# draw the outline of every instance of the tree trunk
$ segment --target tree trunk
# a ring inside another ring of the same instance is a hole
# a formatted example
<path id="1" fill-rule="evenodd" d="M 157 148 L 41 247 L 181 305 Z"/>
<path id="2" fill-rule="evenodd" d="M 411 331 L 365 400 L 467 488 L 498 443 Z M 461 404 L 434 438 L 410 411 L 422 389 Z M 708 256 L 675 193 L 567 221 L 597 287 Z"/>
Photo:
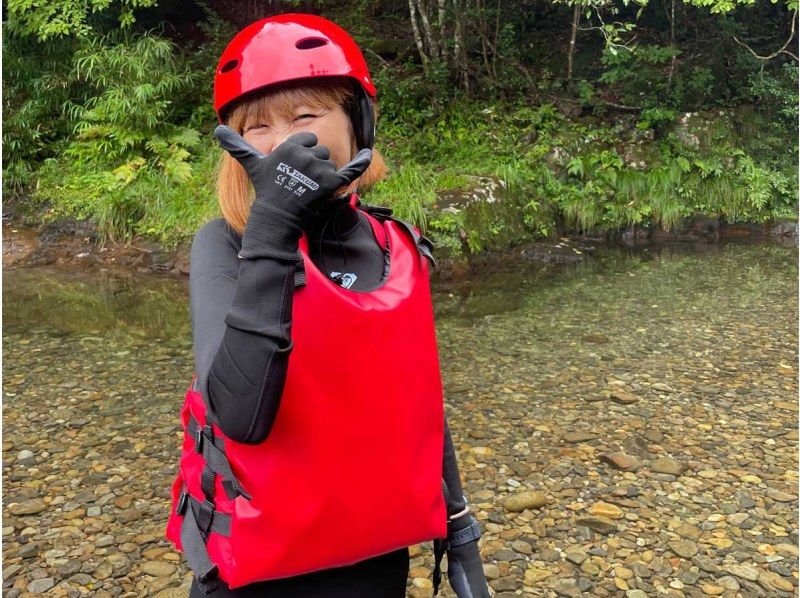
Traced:
<path id="1" fill-rule="evenodd" d="M 487 76 L 492 74 L 492 70 L 489 63 L 488 50 L 487 35 L 486 22 L 483 17 L 484 11 L 480 0 L 476 0 L 475 8 L 476 8 L 477 21 L 475 23 L 475 28 L 480 36 L 481 41 L 483 62 Z"/>
<path id="2" fill-rule="evenodd" d="M 500 14 L 500 4 L 501 0 L 497 0 L 497 4 L 495 16 L 495 27 L 493 49 L 493 53 L 492 68 L 494 77 L 497 78 L 496 64 L 499 57 L 497 47 L 498 49 L 498 42 Z"/>
<path id="3" fill-rule="evenodd" d="M 438 17 L 439 35 L 439 39 L 441 43 L 445 38 L 445 0 L 438 0 Z"/>
<path id="4" fill-rule="evenodd" d="M 677 57 L 675 53 L 676 49 L 675 36 L 675 8 L 676 0 L 671 0 L 671 8 L 670 23 L 671 27 L 670 32 L 670 44 L 673 54 L 671 58 L 670 67 L 668 75 L 668 87 L 671 87 L 674 75 L 675 74 L 676 62 Z"/>
<path id="5" fill-rule="evenodd" d="M 429 58 L 426 52 L 421 34 L 417 22 L 416 15 L 419 9 L 418 0 L 408 0 L 409 2 L 410 18 L 416 46 L 426 74 L 428 72 Z"/>
<path id="6" fill-rule="evenodd" d="M 428 16 L 427 7 L 424 5 L 423 0 L 415 0 L 423 27 L 422 27 L 425 37 L 425 41 L 429 50 L 431 58 L 440 58 L 442 57 L 439 44 L 436 39 L 436 33 L 432 30 Z"/>
<path id="7" fill-rule="evenodd" d="M 574 6 L 569 49 L 568 54 L 567 77 L 567 81 L 571 80 L 573 76 L 574 56 L 574 52 L 576 43 L 576 39 L 580 16 L 580 12 L 581 6 L 579 2 L 575 1 Z"/>
<path id="8" fill-rule="evenodd" d="M 465 91 L 470 95 L 469 71 L 463 33 L 464 27 L 464 11 L 466 8 L 466 0 L 454 0 L 454 17 L 455 21 L 454 32 L 454 56 L 455 62 L 460 66 L 460 72 Z"/>

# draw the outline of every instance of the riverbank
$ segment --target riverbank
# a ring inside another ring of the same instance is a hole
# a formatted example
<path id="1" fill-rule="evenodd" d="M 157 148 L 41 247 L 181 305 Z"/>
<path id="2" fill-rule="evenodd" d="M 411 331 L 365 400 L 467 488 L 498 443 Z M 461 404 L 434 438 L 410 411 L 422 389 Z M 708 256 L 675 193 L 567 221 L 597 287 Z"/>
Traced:
<path id="1" fill-rule="evenodd" d="M 87 271 L 109 270 L 178 277 L 187 276 L 190 271 L 189 254 L 191 243 L 186 241 L 171 249 L 151 240 L 138 236 L 127 242 L 102 241 L 91 222 L 64 219 L 37 226 L 12 212 L 3 218 L 3 269 L 11 269 L 41 266 L 78 267 Z M 686 221 L 671 231 L 655 228 L 635 227 L 609 234 L 599 235 L 568 233 L 554 239 L 539 239 L 504 248 L 454 258 L 437 252 L 437 268 L 433 273 L 434 279 L 448 279 L 479 270 L 488 265 L 526 260 L 547 264 L 570 264 L 591 256 L 599 245 L 637 247 L 675 243 L 713 243 L 731 240 L 798 245 L 798 224 L 794 220 L 756 224 L 731 224 L 711 218 L 694 218 Z"/>

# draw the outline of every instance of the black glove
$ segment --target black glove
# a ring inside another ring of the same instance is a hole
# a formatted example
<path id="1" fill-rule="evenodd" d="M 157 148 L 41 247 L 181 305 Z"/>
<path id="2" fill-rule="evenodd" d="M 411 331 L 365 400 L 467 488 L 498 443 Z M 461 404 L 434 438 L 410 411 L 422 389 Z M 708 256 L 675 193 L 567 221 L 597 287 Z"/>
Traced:
<path id="1" fill-rule="evenodd" d="M 223 148 L 239 161 L 246 171 L 255 189 L 255 199 L 251 207 L 242 240 L 239 258 L 272 257 L 291 262 L 298 261 L 297 243 L 303 229 L 324 200 L 329 199 L 339 187 L 348 185 L 362 174 L 371 163 L 372 151 L 366 148 L 359 151 L 353 159 L 338 171 L 327 147 L 319 145 L 316 134 L 304 132 L 293 135 L 266 156 L 243 139 L 236 131 L 225 125 L 219 125 L 214 133 Z"/>
<path id="2" fill-rule="evenodd" d="M 489 589 L 484 575 L 483 566 L 478 546 L 478 539 L 480 535 L 480 526 L 470 513 L 448 522 L 447 553 L 448 566 L 447 573 L 449 583 L 455 592 L 458 598 L 490 598 Z"/>

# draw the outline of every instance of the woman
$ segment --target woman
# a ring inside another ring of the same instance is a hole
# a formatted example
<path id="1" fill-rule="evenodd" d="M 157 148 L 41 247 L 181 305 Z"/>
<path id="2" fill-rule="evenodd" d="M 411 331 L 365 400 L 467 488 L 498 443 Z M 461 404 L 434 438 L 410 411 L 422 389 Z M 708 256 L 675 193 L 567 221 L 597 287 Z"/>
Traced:
<path id="1" fill-rule="evenodd" d="M 345 31 L 319 16 L 290 14 L 264 19 L 239 32 L 222 55 L 215 80 L 215 108 L 222 124 L 215 133 L 225 150 L 217 189 L 223 215 L 197 232 L 192 246 L 190 290 L 196 373 L 181 414 L 186 433 L 167 536 L 183 551 L 195 576 L 190 596 L 404 597 L 409 564 L 408 545 L 434 539 L 436 550 L 435 586 L 442 551 L 448 550 L 448 579 L 460 597 L 489 596 L 476 543 L 481 533 L 466 504 L 443 408 L 427 273 L 428 246 L 415 228 L 392 218 L 388 209 L 363 210 L 354 189 L 381 179 L 387 173 L 381 157 L 373 151 L 375 90 L 360 50 Z"/>

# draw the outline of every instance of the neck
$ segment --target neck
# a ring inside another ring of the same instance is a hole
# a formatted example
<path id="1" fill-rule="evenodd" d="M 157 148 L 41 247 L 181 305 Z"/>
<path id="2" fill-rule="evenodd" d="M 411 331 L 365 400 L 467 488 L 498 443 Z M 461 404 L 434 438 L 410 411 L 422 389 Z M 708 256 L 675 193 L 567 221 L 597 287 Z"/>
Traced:
<path id="1" fill-rule="evenodd" d="M 318 238 L 322 235 L 326 238 L 331 238 L 348 233 L 359 221 L 357 210 L 352 208 L 349 204 L 350 198 L 350 194 L 347 194 L 325 201 L 318 211 L 316 216 L 309 226 L 308 233 L 310 236 Z"/>

